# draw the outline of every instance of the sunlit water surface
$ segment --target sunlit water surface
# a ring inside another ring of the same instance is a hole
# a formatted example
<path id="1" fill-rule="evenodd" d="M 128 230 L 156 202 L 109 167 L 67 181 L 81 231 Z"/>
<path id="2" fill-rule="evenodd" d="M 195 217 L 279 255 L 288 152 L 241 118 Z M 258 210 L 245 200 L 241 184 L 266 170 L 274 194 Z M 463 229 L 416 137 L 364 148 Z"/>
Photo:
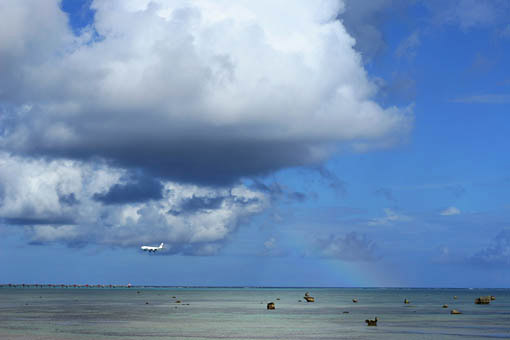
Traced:
<path id="1" fill-rule="evenodd" d="M 82 288 L 5 288 L 0 288 L 0 339 L 192 339 L 196 340 L 205 339 L 411 339 L 510 338 L 510 290 L 502 289 L 481 290 L 457 289 L 406 289 L 296 288 L 289 289 L 253 288 Z M 497 298 L 489 305 L 475 305 L 474 298 L 484 295 L 493 295 Z M 364 320 L 378 316 L 378 327 L 367 327 Z M 302 297 L 307 290 L 315 299 L 314 303 L 306 303 Z M 266 310 L 267 302 L 275 302 L 276 310 Z M 450 315 L 452 308 L 462 311 L 463 315 Z M 404 299 L 409 299 L 411 304 L 403 304 Z M 357 298 L 359 303 L 353 303 L 352 298 Z M 448 304 L 449 308 L 442 308 L 442 304 Z"/>

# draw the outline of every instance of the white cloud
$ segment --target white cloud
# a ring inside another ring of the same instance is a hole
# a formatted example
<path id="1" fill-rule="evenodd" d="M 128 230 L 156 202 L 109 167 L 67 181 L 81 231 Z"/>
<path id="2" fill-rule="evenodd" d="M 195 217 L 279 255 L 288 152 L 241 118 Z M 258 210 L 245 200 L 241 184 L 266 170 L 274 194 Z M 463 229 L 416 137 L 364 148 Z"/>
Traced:
<path id="1" fill-rule="evenodd" d="M 374 226 L 381 225 L 389 225 L 393 224 L 397 222 L 403 222 L 412 221 L 411 217 L 401 214 L 397 213 L 391 209 L 387 208 L 384 211 L 386 216 L 370 219 L 372 220 L 368 221 L 368 225 Z"/>
<path id="2" fill-rule="evenodd" d="M 274 237 L 272 237 L 270 238 L 264 242 L 264 248 L 269 251 L 274 249 L 276 245 L 275 246 L 276 240 Z"/>
<path id="3" fill-rule="evenodd" d="M 29 239 L 35 243 L 61 242 L 72 246 L 92 243 L 115 246 L 132 247 L 145 243 L 167 242 L 171 253 L 180 252 L 205 255 L 216 253 L 230 233 L 234 231 L 244 218 L 260 212 L 268 206 L 270 197 L 260 192 L 252 190 L 243 185 L 238 185 L 225 189 L 196 186 L 164 181 L 160 199 L 148 200 L 144 202 L 118 202 L 107 204 L 97 199 L 97 193 L 107 192 L 125 180 L 124 176 L 125 171 L 100 164 L 95 166 L 75 161 L 56 161 L 28 160 L 3 154 L 0 160 L 0 188 L 1 193 L 0 218 L 8 225 L 23 225 Z"/>
<path id="4" fill-rule="evenodd" d="M 8 126 L 0 138 L 0 147 L 11 152 L 81 159 L 100 156 L 122 166 L 143 167 L 168 178 L 190 181 L 212 181 L 212 172 L 217 182 L 230 182 L 242 176 L 264 173 L 286 167 L 318 163 L 330 156 L 338 142 L 367 146 L 390 145 L 409 130 L 413 120 L 408 111 L 394 107 L 382 108 L 373 99 L 377 89 L 367 76 L 353 40 L 337 17 L 343 6 L 341 1 L 208 1 L 124 0 L 94 1 L 95 23 L 80 37 L 73 36 L 57 1 L 40 1 L 18 2 L 12 6 L 3 6 L 0 12 L 0 49 L 8 64 L 0 72 L 0 101 L 4 103 L 4 124 Z M 91 39 L 94 28 L 102 39 Z"/>
<path id="5" fill-rule="evenodd" d="M 93 243 L 117 246 L 130 246 L 165 241 L 170 253 L 214 254 L 244 219 L 265 209 L 270 203 L 268 195 L 240 184 L 239 178 L 270 173 L 282 168 L 320 164 L 336 151 L 339 144 L 360 149 L 391 146 L 407 134 L 412 124 L 412 108 L 382 107 L 374 101 L 378 88 L 367 75 L 354 42 L 337 16 L 343 9 L 343 2 L 334 0 L 297 1 L 109 0 L 91 2 L 96 15 L 93 24 L 75 37 L 57 0 L 28 0 L 0 5 L 0 156 L 0 217 L 5 225 L 24 225 L 27 236 L 34 243 L 63 242 L 72 246 Z"/>
<path id="6" fill-rule="evenodd" d="M 285 256 L 288 254 L 287 250 L 283 249 L 278 243 L 279 243 L 275 237 L 270 237 L 270 238 L 266 240 L 263 244 L 263 249 L 262 251 L 258 253 L 258 255 L 263 256 L 267 256 L 278 257 Z"/>
<path id="7" fill-rule="evenodd" d="M 457 208 L 453 206 L 441 211 L 439 215 L 446 216 L 458 215 L 462 212 Z"/>

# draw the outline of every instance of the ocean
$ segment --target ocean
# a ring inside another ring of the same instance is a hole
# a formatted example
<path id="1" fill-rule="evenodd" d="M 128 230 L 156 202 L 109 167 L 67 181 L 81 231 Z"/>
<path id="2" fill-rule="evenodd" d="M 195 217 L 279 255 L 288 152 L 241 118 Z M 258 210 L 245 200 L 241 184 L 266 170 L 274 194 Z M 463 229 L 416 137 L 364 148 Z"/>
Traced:
<path id="1" fill-rule="evenodd" d="M 236 339 L 461 339 L 510 338 L 510 289 L 438 289 L 374 288 L 185 288 L 163 287 L 101 288 L 41 288 L 1 287 L 0 292 L 0 339 L 33 339 L 42 340 L 59 339 Z M 474 304 L 475 297 L 493 295 L 496 299 L 487 305 Z M 377 327 L 368 327 L 364 320 L 378 318 Z M 315 302 L 306 302 L 303 297 L 307 291 L 315 298 Z M 275 302 L 275 310 L 267 310 L 267 302 Z M 464 314 L 450 315 L 450 309 L 456 309 Z M 404 305 L 404 299 L 408 299 L 410 303 Z M 353 298 L 359 299 L 357 303 L 352 302 Z"/>

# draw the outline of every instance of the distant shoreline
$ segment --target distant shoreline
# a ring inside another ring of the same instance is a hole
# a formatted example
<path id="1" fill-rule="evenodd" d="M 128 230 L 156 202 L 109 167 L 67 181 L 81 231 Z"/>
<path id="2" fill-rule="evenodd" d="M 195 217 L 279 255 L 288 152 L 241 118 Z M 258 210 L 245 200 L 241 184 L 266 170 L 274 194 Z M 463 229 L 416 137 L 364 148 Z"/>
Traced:
<path id="1" fill-rule="evenodd" d="M 323 286 L 197 286 L 171 285 L 167 286 L 163 285 L 134 285 L 96 284 L 51 284 L 53 283 L 36 284 L 32 283 L 28 284 L 10 283 L 12 284 L 0 284 L 0 288 L 26 288 L 77 289 L 112 289 L 116 288 L 121 289 L 142 289 L 146 288 L 161 289 L 357 289 L 364 290 L 362 289 L 399 290 L 424 290 L 422 289 L 431 290 L 484 290 L 488 289 L 493 290 L 510 290 L 510 287 L 425 287 L 345 287 Z"/>

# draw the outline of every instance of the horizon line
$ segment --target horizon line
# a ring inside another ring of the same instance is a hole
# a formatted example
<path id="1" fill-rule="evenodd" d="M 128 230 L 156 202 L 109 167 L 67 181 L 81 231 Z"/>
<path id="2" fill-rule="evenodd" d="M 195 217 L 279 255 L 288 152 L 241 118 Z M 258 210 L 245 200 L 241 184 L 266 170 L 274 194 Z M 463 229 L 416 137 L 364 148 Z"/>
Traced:
<path id="1" fill-rule="evenodd" d="M 116 288 L 176 288 L 180 289 L 193 288 L 204 288 L 227 289 L 466 289 L 470 290 L 489 289 L 510 289 L 510 287 L 437 287 L 415 286 L 269 286 L 223 285 L 144 285 L 122 284 L 74 284 L 52 283 L 0 283 L 0 288 L 72 288 L 76 289 L 81 288 L 99 288 L 103 289 Z"/>

